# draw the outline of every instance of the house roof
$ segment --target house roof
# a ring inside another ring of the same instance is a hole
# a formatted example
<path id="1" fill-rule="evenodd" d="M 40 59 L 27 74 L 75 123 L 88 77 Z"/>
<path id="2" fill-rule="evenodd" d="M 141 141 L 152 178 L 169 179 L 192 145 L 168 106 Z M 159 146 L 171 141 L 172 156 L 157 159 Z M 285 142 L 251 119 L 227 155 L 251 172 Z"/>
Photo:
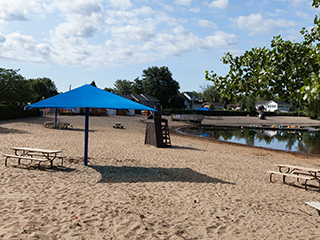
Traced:
<path id="1" fill-rule="evenodd" d="M 278 104 L 285 105 L 289 105 L 289 104 L 283 101 L 279 100 L 274 100 L 274 102 L 276 102 Z"/>
<path id="2" fill-rule="evenodd" d="M 261 101 L 256 102 L 255 106 L 256 105 L 257 106 L 264 105 L 270 101 L 263 100 Z"/>
<path id="3" fill-rule="evenodd" d="M 191 92 L 184 92 L 182 95 L 185 99 L 186 100 L 191 103 L 192 102 L 196 104 L 201 104 L 202 102 L 198 100 L 197 96 L 193 93 Z"/>
<path id="4" fill-rule="evenodd" d="M 150 95 L 145 94 L 141 94 L 142 97 L 146 99 L 145 100 L 152 102 L 160 102 L 159 99 L 156 98 Z"/>
<path id="5" fill-rule="evenodd" d="M 158 99 L 150 95 L 144 94 L 131 94 L 129 95 L 125 95 L 124 97 L 131 100 L 138 102 L 161 102 Z"/>
<path id="6" fill-rule="evenodd" d="M 223 106 L 223 104 L 222 103 L 218 103 L 216 102 L 211 104 L 214 106 Z"/>

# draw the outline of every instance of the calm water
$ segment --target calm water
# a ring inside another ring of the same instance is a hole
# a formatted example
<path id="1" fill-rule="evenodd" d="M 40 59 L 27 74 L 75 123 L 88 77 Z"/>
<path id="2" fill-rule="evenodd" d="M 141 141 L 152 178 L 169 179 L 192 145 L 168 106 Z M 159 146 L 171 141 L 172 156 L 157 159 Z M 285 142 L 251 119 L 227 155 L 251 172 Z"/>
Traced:
<path id="1" fill-rule="evenodd" d="M 223 129 L 203 128 L 194 127 L 190 128 L 185 128 L 179 129 L 185 133 L 190 134 L 207 138 L 248 145 L 288 151 L 295 151 L 305 153 L 320 154 L 320 133 L 316 132 L 290 131 L 265 130 L 261 129 Z"/>

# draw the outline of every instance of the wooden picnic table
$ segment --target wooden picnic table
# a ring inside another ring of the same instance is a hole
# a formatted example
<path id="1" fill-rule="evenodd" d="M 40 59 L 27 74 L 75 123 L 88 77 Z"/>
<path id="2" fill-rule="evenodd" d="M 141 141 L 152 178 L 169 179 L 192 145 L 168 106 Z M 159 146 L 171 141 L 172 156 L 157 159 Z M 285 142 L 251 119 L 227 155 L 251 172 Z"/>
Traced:
<path id="1" fill-rule="evenodd" d="M 49 128 L 53 128 L 64 129 L 71 128 L 72 130 L 73 126 L 70 123 L 66 122 L 59 122 L 55 123 L 54 121 L 48 121 L 43 124 L 45 126 L 43 127 Z"/>
<path id="2" fill-rule="evenodd" d="M 39 169 L 40 167 L 40 163 L 43 162 L 50 162 L 50 166 L 52 169 L 53 165 L 53 161 L 57 158 L 61 159 L 62 163 L 61 165 L 63 165 L 63 156 L 59 156 L 57 155 L 63 151 L 61 150 L 40 149 L 36 148 L 18 147 L 13 147 L 10 149 L 14 150 L 14 155 L 12 154 L 5 154 L 6 157 L 5 162 L 5 166 L 7 166 L 7 160 L 10 158 L 14 158 L 18 159 L 18 164 L 20 164 L 21 159 L 30 160 L 31 162 L 34 161 L 38 161 L 39 163 Z"/>
<path id="3" fill-rule="evenodd" d="M 308 181 L 314 181 L 318 183 L 318 189 L 320 192 L 320 169 L 311 167 L 306 167 L 294 165 L 286 164 L 276 164 L 278 171 L 268 171 L 269 174 L 270 172 L 270 182 L 272 182 L 272 175 L 279 175 L 283 176 L 283 182 L 285 183 L 286 176 L 287 177 L 291 177 L 296 178 L 299 183 L 300 179 L 304 180 L 305 189 L 307 190 L 307 185 Z"/>

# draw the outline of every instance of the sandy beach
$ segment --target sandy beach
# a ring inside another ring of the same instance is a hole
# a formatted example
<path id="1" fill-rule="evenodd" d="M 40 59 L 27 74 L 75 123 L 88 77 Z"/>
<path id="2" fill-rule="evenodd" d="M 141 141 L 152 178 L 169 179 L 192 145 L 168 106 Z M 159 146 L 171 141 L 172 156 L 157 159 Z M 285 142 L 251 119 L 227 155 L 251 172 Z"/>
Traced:
<path id="1" fill-rule="evenodd" d="M 144 144 L 146 124 L 144 116 L 123 117 L 119 116 L 97 117 L 90 117 L 89 150 L 89 166 L 83 166 L 84 116 L 58 116 L 59 121 L 67 121 L 73 125 L 73 129 L 50 129 L 42 126 L 45 121 L 53 120 L 53 115 L 44 117 L 19 119 L 8 121 L 0 121 L 0 151 L 2 160 L 0 166 L 0 239 L 173 239 L 320 239 L 320 217 L 315 209 L 303 203 L 307 201 L 320 201 L 320 193 L 314 189 L 306 190 L 293 179 L 288 179 L 289 184 L 283 184 L 280 177 L 275 177 L 275 183 L 269 183 L 269 176 L 266 170 L 276 170 L 276 163 L 285 163 L 320 168 L 320 156 L 304 155 L 212 141 L 175 134 L 171 129 L 172 148 L 158 148 Z M 28 164 L 17 165 L 17 160 L 10 160 L 8 168 L 4 164 L 3 154 L 13 153 L 10 148 L 14 146 L 53 149 L 61 149 L 66 157 L 63 167 L 58 167 L 55 161 L 53 169 L 40 169 Z M 282 124 L 308 126 L 320 125 L 320 121 L 299 117 L 269 117 L 265 120 L 260 120 L 256 117 L 209 117 L 204 120 L 204 124 L 257 124 L 262 121 L 266 124 Z M 186 124 L 181 122 L 168 121 L 171 128 L 181 126 Z M 121 122 L 126 129 L 115 129 L 111 126 L 116 122 Z"/>

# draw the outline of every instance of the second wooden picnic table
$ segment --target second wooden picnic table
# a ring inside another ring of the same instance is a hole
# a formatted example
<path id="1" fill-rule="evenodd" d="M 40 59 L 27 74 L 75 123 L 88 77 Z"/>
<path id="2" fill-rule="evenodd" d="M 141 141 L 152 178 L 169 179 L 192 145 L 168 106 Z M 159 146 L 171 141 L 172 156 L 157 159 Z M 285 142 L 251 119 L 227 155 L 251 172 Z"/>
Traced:
<path id="1" fill-rule="evenodd" d="M 298 182 L 301 179 L 305 180 L 305 188 L 307 191 L 307 182 L 310 181 L 316 181 L 319 185 L 318 189 L 320 192 L 320 169 L 316 168 L 299 166 L 295 165 L 285 164 L 276 164 L 277 168 L 278 168 L 278 172 L 274 171 L 268 171 L 270 174 L 270 183 L 272 180 L 272 176 L 273 174 L 282 175 L 283 177 L 283 181 L 285 184 L 285 178 L 288 177 L 293 177 L 297 179 Z"/>
<path id="2" fill-rule="evenodd" d="M 58 156 L 57 154 L 62 152 L 62 150 L 39 149 L 38 148 L 18 147 L 13 147 L 10 149 L 14 150 L 14 155 L 5 155 L 6 157 L 5 163 L 7 166 L 7 159 L 10 158 L 17 158 L 20 165 L 20 159 L 24 159 L 32 161 L 38 161 L 39 163 L 39 168 L 41 162 L 50 162 L 51 167 L 52 169 L 53 164 L 53 160 L 57 159 L 55 158 L 60 158 L 62 161 L 62 165 L 63 163 L 63 158 L 62 156 Z"/>

